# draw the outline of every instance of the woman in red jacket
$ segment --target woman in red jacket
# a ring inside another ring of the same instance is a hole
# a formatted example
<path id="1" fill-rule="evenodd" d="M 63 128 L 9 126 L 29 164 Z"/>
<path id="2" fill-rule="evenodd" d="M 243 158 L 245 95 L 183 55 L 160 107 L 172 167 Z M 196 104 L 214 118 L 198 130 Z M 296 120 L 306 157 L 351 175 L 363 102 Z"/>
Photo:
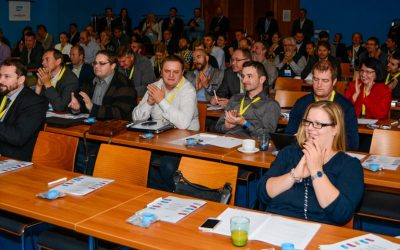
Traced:
<path id="1" fill-rule="evenodd" d="M 382 81 L 384 74 L 380 65 L 380 61 L 374 58 L 367 58 L 362 63 L 359 77 L 350 83 L 345 93 L 345 97 L 354 105 L 357 117 L 362 117 L 376 119 L 381 119 L 388 118 L 391 102 L 391 91 L 389 87 L 385 85 Z"/>

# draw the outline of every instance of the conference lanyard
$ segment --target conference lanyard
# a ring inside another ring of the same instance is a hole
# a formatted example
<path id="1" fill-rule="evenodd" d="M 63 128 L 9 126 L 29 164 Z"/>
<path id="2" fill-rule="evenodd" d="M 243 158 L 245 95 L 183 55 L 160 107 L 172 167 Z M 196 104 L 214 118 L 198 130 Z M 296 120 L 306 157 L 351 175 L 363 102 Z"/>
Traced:
<path id="1" fill-rule="evenodd" d="M 58 82 L 62 77 L 64 73 L 66 68 L 65 69 L 65 65 L 62 70 L 54 84 L 53 85 L 53 81 L 52 84 L 54 88 L 55 88 Z"/>
<path id="2" fill-rule="evenodd" d="M 10 104 L 9 104 L 7 108 L 6 105 L 8 97 L 6 96 L 4 96 L 0 105 L 0 119 L 2 119 L 7 112 L 9 108 L 10 108 L 14 101 L 13 99 Z"/>
<path id="3" fill-rule="evenodd" d="M 366 112 L 366 109 L 365 104 L 362 104 L 362 116 L 365 116 Z M 364 100 L 366 96 L 366 89 L 364 85 L 363 98 Z"/>
<path id="4" fill-rule="evenodd" d="M 335 91 L 333 90 L 331 94 L 331 96 L 329 100 L 331 102 L 335 101 L 334 100 L 335 95 Z M 318 97 L 315 97 L 315 98 L 317 102 L 320 101 Z"/>
<path id="5" fill-rule="evenodd" d="M 248 110 L 251 105 L 257 102 L 262 98 L 258 97 L 254 99 L 254 100 L 245 107 L 244 106 L 245 97 L 243 97 L 241 102 L 240 107 L 239 113 L 241 116 Z"/>
<path id="6" fill-rule="evenodd" d="M 173 93 L 169 96 L 167 100 L 169 104 L 170 103 L 175 99 L 173 98 L 175 98 L 178 91 L 179 91 L 183 84 L 184 78 L 183 76 L 182 78 L 178 84 L 177 87 Z"/>
<path id="7" fill-rule="evenodd" d="M 400 72 L 399 72 L 396 74 L 390 79 L 390 74 L 388 74 L 385 82 L 385 85 L 388 85 L 393 79 L 397 78 L 400 74 Z"/>
<path id="8" fill-rule="evenodd" d="M 132 68 L 130 72 L 129 79 L 130 81 L 132 79 L 134 71 L 134 66 L 132 66 Z"/>

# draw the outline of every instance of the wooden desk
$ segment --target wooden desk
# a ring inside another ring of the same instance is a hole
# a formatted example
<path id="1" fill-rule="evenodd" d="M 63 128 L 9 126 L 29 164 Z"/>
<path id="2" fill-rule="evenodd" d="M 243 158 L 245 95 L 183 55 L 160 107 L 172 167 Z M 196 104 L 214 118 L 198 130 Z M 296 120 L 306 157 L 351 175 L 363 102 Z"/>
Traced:
<path id="1" fill-rule="evenodd" d="M 181 130 L 177 129 L 173 129 L 157 135 L 157 134 L 151 139 L 144 139 L 139 136 L 142 134 L 141 132 L 129 131 L 120 134 L 112 138 L 112 143 L 126 145 L 143 148 L 187 155 L 191 156 L 204 158 L 216 160 L 222 160 L 223 156 L 233 150 L 209 145 L 205 146 L 193 146 L 193 147 L 182 145 L 174 144 L 170 142 L 172 141 L 200 133 L 197 131 Z"/>
<path id="2" fill-rule="evenodd" d="M 224 115 L 224 109 L 219 109 L 221 110 L 207 110 L 206 116 L 209 117 L 218 118 L 223 115 Z"/>
<path id="3" fill-rule="evenodd" d="M 144 194 L 150 190 L 146 188 L 114 182 L 85 196 L 68 196 L 54 200 L 47 200 L 36 197 L 36 195 L 49 189 L 47 183 L 64 177 L 71 178 L 79 176 L 79 174 L 59 169 L 33 166 L 2 174 L 0 176 L 0 209 L 15 213 L 46 222 L 66 228 L 75 229 L 76 224 L 97 214 L 106 211 L 131 199 Z"/>
<path id="4" fill-rule="evenodd" d="M 216 217 L 225 210 L 228 206 L 223 204 L 209 202 L 201 208 L 175 224 L 163 222 L 157 222 L 146 229 L 126 223 L 126 220 L 136 212 L 142 209 L 150 202 L 159 197 L 165 197 L 172 194 L 164 192 L 154 190 L 139 197 L 91 218 L 78 224 L 76 228 L 78 232 L 82 233 L 130 247 L 140 249 L 239 249 L 231 244 L 230 237 L 198 231 L 198 227 L 209 217 Z M 322 224 L 321 227 L 306 249 L 318 249 L 319 244 L 330 244 L 350 238 L 366 234 L 365 232 Z M 271 247 L 271 245 L 263 242 L 255 241 L 249 241 L 245 249 L 259 249 Z M 383 237 L 395 242 L 400 242 L 400 239 L 396 239 L 391 237 L 383 236 Z"/>

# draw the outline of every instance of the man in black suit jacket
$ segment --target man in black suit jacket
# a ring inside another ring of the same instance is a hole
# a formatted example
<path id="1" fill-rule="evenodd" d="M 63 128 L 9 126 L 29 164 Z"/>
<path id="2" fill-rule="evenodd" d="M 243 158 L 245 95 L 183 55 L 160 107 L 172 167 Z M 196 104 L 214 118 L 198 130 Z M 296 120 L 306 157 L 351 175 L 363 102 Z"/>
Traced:
<path id="1" fill-rule="evenodd" d="M 45 98 L 37 95 L 30 89 L 24 86 L 27 70 L 18 60 L 12 59 L 7 59 L 0 68 L 0 96 L 1 100 L 0 111 L 0 154 L 9 157 L 26 161 L 31 161 L 33 150 L 38 134 L 42 127 L 45 121 L 47 106 L 47 102 Z M 10 101 L 7 106 L 8 97 Z"/>
<path id="2" fill-rule="evenodd" d="M 273 18 L 274 14 L 273 11 L 267 11 L 265 17 L 261 17 L 258 21 L 256 26 L 256 30 L 260 40 L 269 42 L 267 43 L 271 45 L 271 39 L 273 34 L 277 32 L 279 32 L 278 25 L 277 21 Z"/>
<path id="3" fill-rule="evenodd" d="M 71 93 L 78 91 L 79 87 L 79 81 L 75 74 L 71 71 L 68 67 L 64 66 L 64 58 L 61 52 L 55 49 L 48 49 L 43 56 L 43 68 L 39 68 L 37 74 L 38 80 L 35 86 L 35 90 L 36 94 L 40 95 L 44 95 L 48 100 L 52 107 L 56 111 L 65 111 L 71 99 Z"/>
<path id="4" fill-rule="evenodd" d="M 304 39 L 304 35 L 301 31 L 297 31 L 294 37 L 296 41 L 296 45 L 297 53 L 302 56 L 307 57 L 306 45 L 306 41 Z"/>
<path id="5" fill-rule="evenodd" d="M 168 54 L 171 55 L 172 55 L 178 52 L 179 50 L 179 40 L 175 39 L 172 35 L 172 33 L 170 30 L 166 30 L 163 32 L 163 36 L 162 43 L 164 43 L 167 48 Z"/>
<path id="6" fill-rule="evenodd" d="M 219 37 L 217 36 L 222 35 L 226 37 L 228 32 L 229 32 L 230 26 L 230 22 L 228 18 L 223 15 L 223 12 L 221 7 L 218 7 L 216 10 L 216 16 L 215 16 L 212 18 L 209 31 L 214 34 L 214 37 Z"/>
<path id="7" fill-rule="evenodd" d="M 80 38 L 80 33 L 78 31 L 78 27 L 76 23 L 71 23 L 69 26 L 69 33 L 70 43 L 73 45 L 79 44 Z"/>
<path id="8" fill-rule="evenodd" d="M 137 96 L 135 88 L 129 85 L 127 78 L 116 70 L 117 64 L 117 57 L 108 51 L 103 50 L 98 52 L 95 60 L 93 63 L 94 71 L 96 76 L 92 83 L 87 83 L 79 93 L 79 96 L 75 96 L 72 92 L 71 101 L 67 107 L 70 107 L 73 113 L 83 112 L 86 113 L 90 113 L 90 116 L 106 120 L 119 119 L 130 120 L 132 110 L 136 105 L 136 100 Z"/>
<path id="9" fill-rule="evenodd" d="M 293 22 L 292 31 L 292 36 L 294 36 L 295 35 L 297 31 L 301 31 L 304 35 L 304 40 L 307 41 L 311 40 L 314 34 L 314 25 L 312 20 L 306 18 L 307 14 L 307 10 L 302 8 L 302 9 L 299 10 L 299 18 L 297 19 Z"/>
<path id="10" fill-rule="evenodd" d="M 81 88 L 87 83 L 92 83 L 93 80 L 95 76 L 94 74 L 92 65 L 85 63 L 84 60 L 85 55 L 84 50 L 80 45 L 76 45 L 71 48 L 70 53 L 71 64 L 68 65 L 69 67 L 72 71 L 78 78 L 79 82 L 79 87 Z"/>
<path id="11" fill-rule="evenodd" d="M 232 66 L 225 70 L 224 77 L 222 82 L 220 86 L 216 92 L 217 96 L 216 98 L 211 98 L 210 103 L 214 105 L 218 104 L 223 107 L 224 107 L 228 104 L 229 100 L 232 96 L 236 94 L 246 92 L 241 84 L 241 76 L 240 76 L 243 66 L 244 62 L 251 60 L 251 52 L 246 49 L 242 49 L 238 48 L 240 49 L 235 50 L 232 56 Z"/>
<path id="12" fill-rule="evenodd" d="M 162 32 L 164 32 L 166 30 L 170 30 L 172 33 L 172 38 L 176 40 L 180 40 L 178 39 L 182 36 L 184 28 L 184 23 L 182 19 L 178 17 L 176 17 L 178 11 L 177 8 L 173 7 L 171 7 L 169 11 L 170 15 L 169 17 L 164 19 L 162 23 Z"/>
<path id="13" fill-rule="evenodd" d="M 43 47 L 40 43 L 36 41 L 36 37 L 34 33 L 32 32 L 27 32 L 24 36 L 25 42 L 25 46 L 21 54 L 20 59 L 21 63 L 27 67 L 28 68 L 38 68 L 42 66 L 42 57 L 44 52 L 44 48 Z"/>

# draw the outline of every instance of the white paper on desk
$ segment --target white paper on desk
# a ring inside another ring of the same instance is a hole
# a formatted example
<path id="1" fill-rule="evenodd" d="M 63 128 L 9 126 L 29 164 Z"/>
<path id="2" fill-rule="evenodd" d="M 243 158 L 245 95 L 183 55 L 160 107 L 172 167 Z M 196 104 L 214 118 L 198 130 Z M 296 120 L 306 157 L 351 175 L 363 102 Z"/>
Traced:
<path id="1" fill-rule="evenodd" d="M 89 116 L 89 114 L 80 114 L 76 115 L 68 113 L 66 114 L 59 114 L 49 111 L 47 111 L 46 116 L 46 118 L 51 117 L 56 117 L 68 119 L 73 119 L 88 118 Z"/>
<path id="2" fill-rule="evenodd" d="M 194 199 L 190 199 L 180 198 L 172 196 L 169 196 L 165 198 L 158 198 L 152 202 L 148 204 L 146 208 L 140 211 L 143 212 L 149 212 L 154 214 L 162 221 L 173 223 L 177 222 L 188 215 L 193 212 L 207 203 L 206 201 Z"/>
<path id="3" fill-rule="evenodd" d="M 367 156 L 366 154 L 362 154 L 350 152 L 346 152 L 346 154 L 352 157 L 359 159 L 360 161 L 366 157 Z"/>
<path id="4" fill-rule="evenodd" d="M 213 232 L 214 233 L 230 236 L 230 218 L 234 216 L 244 216 L 250 218 L 249 240 L 257 240 L 279 246 L 284 242 L 290 242 L 294 244 L 296 249 L 305 249 L 308 244 L 312 239 L 320 227 L 320 224 L 304 222 L 296 220 L 284 218 L 279 216 L 273 216 L 266 214 L 236 209 L 227 208 L 218 218 L 222 220 L 222 221 Z"/>
<path id="5" fill-rule="evenodd" d="M 224 108 L 219 105 L 217 105 L 207 104 L 207 110 L 211 111 L 224 110 L 222 109 Z"/>
<path id="6" fill-rule="evenodd" d="M 80 176 L 71 179 L 64 183 L 56 187 L 51 189 L 52 190 L 57 190 L 60 192 L 73 195 L 82 196 L 92 192 L 114 181 L 115 180 L 102 178 L 87 176 Z"/>
<path id="7" fill-rule="evenodd" d="M 204 133 L 201 133 L 183 138 L 169 142 L 174 144 L 185 145 L 186 143 L 186 139 L 191 138 L 197 139 L 196 140 L 200 143 L 198 144 L 207 145 L 212 145 L 225 148 L 232 148 L 238 146 L 242 144 L 242 139 L 226 136 L 221 136 L 212 134 Z"/>
<path id="8" fill-rule="evenodd" d="M 358 124 L 361 125 L 375 124 L 378 120 L 376 119 L 371 119 L 361 118 L 356 119 L 358 120 Z"/>
<path id="9" fill-rule="evenodd" d="M 358 250 L 400 250 L 400 244 L 397 244 L 380 237 L 373 234 L 367 234 L 362 236 L 356 237 L 339 242 L 334 244 L 326 245 L 320 245 L 319 248 L 321 250 L 336 250 L 340 249 L 341 250 L 345 249 Z"/>
<path id="10" fill-rule="evenodd" d="M 14 160 L 9 159 L 7 160 L 0 161 L 0 174 L 16 170 L 20 168 L 26 167 L 32 165 L 32 162 L 29 162 Z"/>
<path id="11" fill-rule="evenodd" d="M 367 166 L 371 164 L 378 164 L 380 168 L 388 170 L 397 170 L 400 164 L 400 157 L 394 157 L 379 155 L 371 155 L 363 162 L 363 166 Z"/>

